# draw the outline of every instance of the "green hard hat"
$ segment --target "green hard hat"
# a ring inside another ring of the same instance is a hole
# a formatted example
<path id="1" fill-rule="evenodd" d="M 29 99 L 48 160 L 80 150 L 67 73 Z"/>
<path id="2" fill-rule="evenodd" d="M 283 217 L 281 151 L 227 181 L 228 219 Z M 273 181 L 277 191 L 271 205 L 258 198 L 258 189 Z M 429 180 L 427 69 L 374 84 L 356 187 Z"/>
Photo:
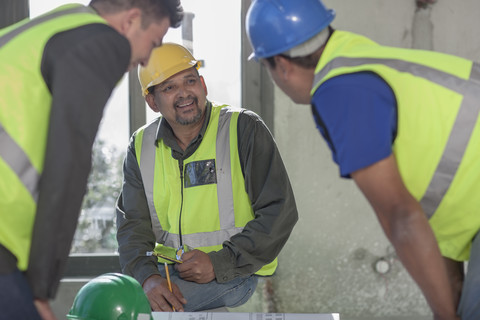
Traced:
<path id="1" fill-rule="evenodd" d="M 86 320 L 153 320 L 150 304 L 140 284 L 132 277 L 118 273 L 107 273 L 93 279 L 83 286 L 78 292 L 74 300 L 72 307 L 67 315 L 67 319 Z"/>

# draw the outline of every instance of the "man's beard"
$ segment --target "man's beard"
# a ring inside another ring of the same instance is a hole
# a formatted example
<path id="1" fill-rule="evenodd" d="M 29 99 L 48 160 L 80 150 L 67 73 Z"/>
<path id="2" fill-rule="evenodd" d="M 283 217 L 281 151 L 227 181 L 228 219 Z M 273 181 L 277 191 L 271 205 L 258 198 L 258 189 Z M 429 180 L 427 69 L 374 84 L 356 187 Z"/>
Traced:
<path id="1" fill-rule="evenodd" d="M 188 125 L 197 123 L 202 117 L 202 112 L 198 105 L 198 100 L 195 96 L 193 99 L 193 103 L 195 107 L 192 111 L 196 113 L 192 116 L 181 116 L 181 115 L 177 113 L 176 116 L 176 122 L 180 124 L 181 125 Z M 187 100 L 183 99 L 175 103 L 175 105 L 178 105 L 182 103 L 182 100 Z M 187 97 L 187 99 L 191 99 L 192 99 L 191 97 Z"/>

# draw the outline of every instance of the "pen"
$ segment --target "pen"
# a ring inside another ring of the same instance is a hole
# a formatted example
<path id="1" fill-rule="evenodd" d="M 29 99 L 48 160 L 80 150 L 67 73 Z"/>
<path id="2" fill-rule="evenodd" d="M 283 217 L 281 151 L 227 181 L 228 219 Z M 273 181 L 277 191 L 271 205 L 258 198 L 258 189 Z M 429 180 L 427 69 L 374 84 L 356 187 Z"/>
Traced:
<path id="1" fill-rule="evenodd" d="M 170 277 L 169 272 L 168 266 L 166 262 L 164 263 L 166 275 L 168 286 L 170 292 L 173 292 L 172 289 Z M 172 306 L 173 311 L 175 312 L 175 308 Z"/>

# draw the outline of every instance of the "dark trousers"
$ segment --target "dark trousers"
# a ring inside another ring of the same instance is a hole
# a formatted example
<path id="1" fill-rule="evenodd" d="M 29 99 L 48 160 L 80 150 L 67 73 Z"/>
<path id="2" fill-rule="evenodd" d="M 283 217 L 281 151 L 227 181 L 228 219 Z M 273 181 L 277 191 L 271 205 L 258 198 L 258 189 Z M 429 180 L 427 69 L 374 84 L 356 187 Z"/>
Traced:
<path id="1" fill-rule="evenodd" d="M 30 288 L 23 273 L 16 269 L 15 271 L 4 274 L 0 273 L 0 320 L 41 320 L 41 318 L 37 311 L 33 301 L 33 296 Z"/>

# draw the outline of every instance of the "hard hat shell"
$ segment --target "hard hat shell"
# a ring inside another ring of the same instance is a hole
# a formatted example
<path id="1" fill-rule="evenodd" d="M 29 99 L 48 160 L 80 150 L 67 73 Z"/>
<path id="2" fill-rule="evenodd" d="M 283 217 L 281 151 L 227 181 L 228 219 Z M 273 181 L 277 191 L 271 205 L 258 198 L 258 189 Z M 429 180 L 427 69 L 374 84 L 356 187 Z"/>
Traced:
<path id="1" fill-rule="evenodd" d="M 199 68 L 201 63 L 195 59 L 188 49 L 180 45 L 173 43 L 164 43 L 162 46 L 155 48 L 152 52 L 147 65 L 145 66 L 139 66 L 138 71 L 138 75 L 142 90 L 143 96 L 147 95 L 150 87 L 157 85 L 179 72 L 195 66 Z"/>
<path id="2" fill-rule="evenodd" d="M 153 320 L 150 304 L 140 284 L 133 278 L 127 275 L 116 273 L 107 273 L 93 279 L 86 284 L 80 289 L 75 298 L 71 308 L 67 315 L 67 319 L 85 320 Z"/>
<path id="3" fill-rule="evenodd" d="M 327 9 L 320 0 L 254 0 L 248 10 L 246 17 L 246 30 L 253 52 L 249 59 L 253 58 L 256 60 L 263 58 L 271 57 L 286 51 L 308 40 L 327 27 L 332 22 L 335 17 L 335 11 L 331 9 Z"/>

